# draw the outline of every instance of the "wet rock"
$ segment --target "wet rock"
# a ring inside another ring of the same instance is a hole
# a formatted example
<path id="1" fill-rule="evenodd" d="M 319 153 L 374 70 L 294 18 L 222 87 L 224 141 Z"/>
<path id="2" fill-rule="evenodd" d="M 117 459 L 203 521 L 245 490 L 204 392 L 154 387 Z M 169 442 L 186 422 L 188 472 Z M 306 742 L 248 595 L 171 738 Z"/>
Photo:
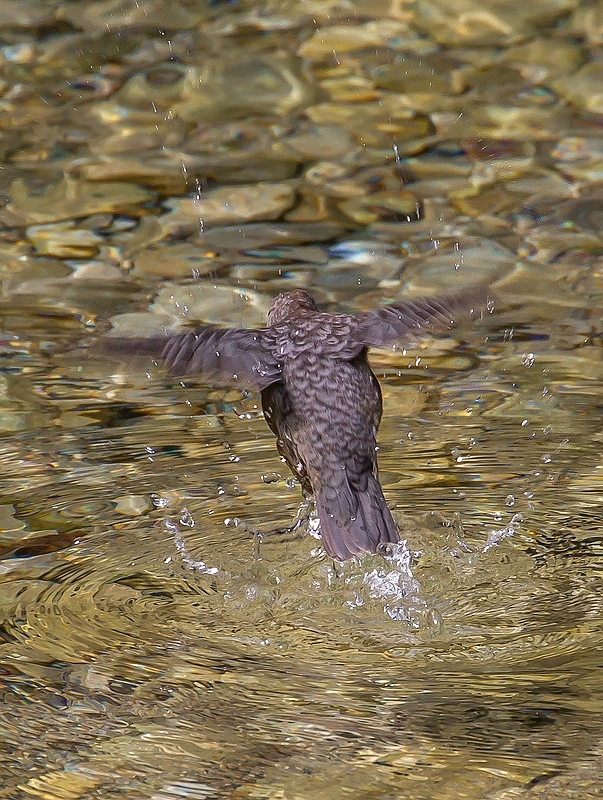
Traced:
<path id="1" fill-rule="evenodd" d="M 525 234 L 524 238 L 526 243 L 534 249 L 533 259 L 544 263 L 549 263 L 563 253 L 570 251 L 578 251 L 596 254 L 603 254 L 603 239 L 595 235 L 575 230 L 567 230 L 554 225 L 545 225 L 534 228 Z"/>
<path id="2" fill-rule="evenodd" d="M 151 336 L 159 334 L 168 329 L 174 326 L 174 322 L 173 317 L 167 314 L 152 313 L 146 312 L 129 312 L 127 313 L 113 315 L 110 319 L 112 328 L 110 334 L 120 336 Z"/>
<path id="3" fill-rule="evenodd" d="M 282 138 L 274 148 L 275 154 L 283 154 L 292 155 L 302 160 L 323 161 L 344 157 L 350 153 L 354 147 L 349 133 L 336 126 L 326 125 L 317 125 L 304 127 L 292 135 Z"/>
<path id="4" fill-rule="evenodd" d="M 554 210 L 554 216 L 557 221 L 565 223 L 571 222 L 583 229 L 599 233 L 603 231 L 603 184 L 593 184 L 583 192 L 581 198 L 556 206 Z"/>
<path id="5" fill-rule="evenodd" d="M 501 54 L 500 62 L 517 69 L 522 77 L 534 84 L 541 84 L 572 72 L 579 68 L 585 59 L 580 47 L 570 42 L 562 41 L 556 41 L 553 48 L 549 39 L 537 38 L 529 42 L 508 49 Z"/>
<path id="6" fill-rule="evenodd" d="M 4 0 L 0 6 L 0 29 L 29 28 L 34 28 L 52 23 L 54 16 L 54 11 L 52 7 L 44 7 L 33 4 L 23 3 L 22 0 Z"/>
<path id="7" fill-rule="evenodd" d="M 588 183 L 595 183 L 603 181 L 603 140 L 589 137 L 574 137 L 562 138 L 551 151 L 551 157 L 558 160 L 558 168 L 563 174 Z"/>
<path id="8" fill-rule="evenodd" d="M 27 228 L 26 235 L 40 255 L 47 255 L 59 258 L 90 258 L 97 254 L 100 246 L 104 240 L 90 230 L 79 228 L 72 221 L 47 225 L 35 225 Z"/>
<path id="9" fill-rule="evenodd" d="M 120 102 L 117 95 L 108 100 L 92 104 L 82 112 L 81 120 L 90 129 L 89 146 L 91 153 L 101 160 L 109 162 L 119 156 L 132 159 L 145 154 L 149 157 L 153 153 L 155 161 L 161 164 L 167 159 L 162 148 L 179 144 L 184 135 L 184 124 L 171 119 L 169 107 L 160 110 L 155 104 L 150 91 L 147 100 L 141 102 L 142 108 L 131 107 Z"/>
<path id="10" fill-rule="evenodd" d="M 114 502 L 116 513 L 126 516 L 140 516 L 153 509 L 153 504 L 148 496 L 144 495 L 125 495 L 117 498 Z"/>
<path id="11" fill-rule="evenodd" d="M 73 218 L 79 218 L 102 212 L 118 212 L 132 209 L 155 198 L 154 193 L 131 184 L 123 183 L 88 182 L 65 176 L 61 181 L 47 186 L 39 193 L 29 188 L 21 178 L 15 179 L 10 186 L 8 203 L 1 215 L 8 226 L 22 226 L 51 223 Z"/>
<path id="12" fill-rule="evenodd" d="M 568 136 L 559 140 L 552 149 L 550 153 L 551 157 L 565 164 L 577 162 L 586 162 L 603 160 L 603 139 L 599 138 L 572 136 Z"/>
<path id="13" fill-rule="evenodd" d="M 311 224 L 261 223 L 234 226 L 218 227 L 202 233 L 199 240 L 204 247 L 215 250 L 220 253 L 226 251 L 242 252 L 271 245 L 286 245 L 290 246 L 307 242 L 320 242 L 334 239 L 342 233 L 342 227 L 332 222 Z"/>
<path id="14" fill-rule="evenodd" d="M 329 220 L 331 216 L 326 197 L 309 192 L 300 189 L 298 203 L 295 208 L 285 214 L 285 219 L 293 223 L 318 223 Z"/>
<path id="15" fill-rule="evenodd" d="M 415 108 L 417 101 L 423 109 L 426 103 L 433 105 L 442 102 L 442 97 L 450 93 L 452 88 L 449 76 L 436 74 L 432 68 L 421 60 L 409 61 L 404 58 L 395 60 L 391 63 L 378 67 L 373 72 L 373 77 L 378 88 L 406 95 Z"/>
<path id="16" fill-rule="evenodd" d="M 30 258 L 30 248 L 27 242 L 23 241 L 14 242 L 14 243 L 0 241 L 0 278 L 9 277 L 20 271 L 22 264 Z"/>
<path id="17" fill-rule="evenodd" d="M 320 83 L 320 87 L 331 102 L 355 103 L 379 100 L 380 93 L 375 87 L 374 83 L 369 79 L 360 74 L 356 74 L 352 71 L 344 69 L 332 71 L 335 72 L 341 72 L 341 75 L 336 75 L 323 79 Z"/>
<path id="18" fill-rule="evenodd" d="M 143 158 L 108 156 L 101 161 L 82 165 L 80 172 L 83 178 L 89 181 L 107 182 L 112 181 L 142 184 L 150 186 L 164 194 L 186 193 L 194 182 L 182 169 L 182 159 L 177 163 L 170 159 L 160 157 L 152 158 Z"/>
<path id="19" fill-rule="evenodd" d="M 130 273 L 135 276 L 159 276 L 165 278 L 195 278 L 208 273 L 216 269 L 217 265 L 212 253 L 208 254 L 206 250 L 191 243 L 185 242 L 183 243 L 170 243 L 142 250 L 134 258 L 134 266 Z"/>
<path id="20" fill-rule="evenodd" d="M 441 157 L 437 155 L 426 154 L 416 158 L 407 158 L 404 163 L 410 171 L 415 180 L 411 182 L 413 191 L 418 183 L 425 179 L 438 179 L 463 178 L 468 179 L 474 168 L 473 162 L 462 153 L 457 157 L 453 159 Z"/>
<path id="21" fill-rule="evenodd" d="M 393 20 L 383 19 L 352 26 L 332 26 L 320 28 L 306 41 L 299 47 L 298 52 L 301 57 L 311 60 L 319 60 L 325 57 L 332 57 L 370 47 L 402 47 L 406 37 L 415 38 L 406 24 Z"/>
<path id="22" fill-rule="evenodd" d="M 96 33 L 103 33 L 107 31 L 122 31 L 129 27 L 156 30 L 179 30 L 197 27 L 204 17 L 200 12 L 188 9 L 184 3 L 171 3 L 168 8 L 161 0 L 147 0 L 137 3 L 132 3 L 127 0 L 94 0 L 90 2 L 64 3 L 57 14 L 59 19 L 69 22 L 76 27 Z"/>
<path id="23" fill-rule="evenodd" d="M 340 242 L 328 250 L 329 260 L 317 272 L 315 280 L 316 285 L 333 288 L 345 288 L 355 286 L 362 286 L 366 288 L 379 285 L 381 281 L 391 280 L 401 269 L 403 261 L 398 251 L 393 245 L 374 241 L 352 240 Z"/>
<path id="24" fill-rule="evenodd" d="M 512 271 L 503 276 L 496 282 L 495 287 L 496 295 L 504 300 L 511 299 L 516 301 L 529 303 L 531 308 L 541 306 L 545 303 L 570 308 L 575 305 L 575 298 L 572 292 L 561 284 L 560 279 L 565 276 L 566 270 L 562 265 L 557 269 L 553 267 L 549 261 L 545 266 L 538 264 L 517 263 Z M 543 313 L 541 307 L 539 313 Z M 533 316 L 533 311 L 529 313 Z"/>
<path id="25" fill-rule="evenodd" d="M 114 97 L 113 102 L 129 109 L 150 112 L 156 109 L 155 114 L 159 111 L 167 111 L 177 102 L 183 99 L 187 93 L 187 79 L 190 80 L 188 67 L 175 63 L 167 63 L 152 66 L 145 70 L 133 74 Z M 105 115 L 112 106 L 108 103 L 105 107 Z M 151 101 L 154 105 L 154 109 L 148 107 Z"/>
<path id="26" fill-rule="evenodd" d="M 198 283 L 182 286 L 167 285 L 160 289 L 150 309 L 151 313 L 170 318 L 171 324 L 190 324 L 201 321 L 250 326 L 264 325 L 271 297 L 260 292 L 215 284 L 203 280 Z"/>
<path id="27" fill-rule="evenodd" d="M 32 255 L 24 255 L 15 260 L 12 264 L 12 268 L 5 277 L 4 288 L 10 294 L 23 292 L 28 293 L 43 292 L 47 283 L 71 276 L 72 272 L 71 268 L 62 261 L 57 259 Z"/>
<path id="28" fill-rule="evenodd" d="M 265 153 L 260 156 L 250 153 L 242 153 L 208 158 L 202 158 L 186 157 L 180 160 L 180 168 L 184 167 L 188 181 L 188 191 L 191 185 L 202 184 L 208 180 L 219 184 L 265 182 L 279 182 L 294 177 L 297 170 L 297 161 L 290 157 L 281 158 Z"/>
<path id="29" fill-rule="evenodd" d="M 510 3 L 505 0 L 488 0 L 478 6 L 471 0 L 426 0 L 417 6 L 417 13 L 414 22 L 419 29 L 433 38 L 440 44 L 448 46 L 485 45 L 498 45 L 515 42 L 536 33 L 537 26 L 552 22 L 577 6 L 577 0 L 537 0 L 528 4 Z"/>
<path id="30" fill-rule="evenodd" d="M 324 103 L 309 107 L 306 111 L 307 116 L 316 124 L 341 126 L 352 135 L 354 141 L 365 146 L 382 146 L 391 148 L 391 143 L 428 136 L 435 132 L 430 117 L 424 114 L 418 114 L 408 109 L 403 98 L 393 94 L 384 96 L 379 102 L 358 104 Z"/>
<path id="31" fill-rule="evenodd" d="M 531 158 L 509 158 L 501 161 L 485 161 L 477 162 L 471 174 L 470 182 L 474 187 L 478 188 L 504 182 L 507 186 L 511 181 L 520 179 L 529 180 L 526 176 L 534 169 L 534 160 Z M 540 173 L 539 170 L 533 172 L 534 177 Z"/>
<path id="32" fill-rule="evenodd" d="M 341 198 L 360 196 L 364 193 L 364 188 L 352 178 L 352 169 L 342 164 L 334 162 L 318 162 L 307 169 L 304 174 L 302 187 L 334 197 Z"/>
<path id="33" fill-rule="evenodd" d="M 461 112 L 438 112 L 431 115 L 439 134 L 444 137 L 456 136 L 465 139 L 479 140 L 483 138 L 511 141 L 522 140 L 549 140 L 555 136 L 555 131 L 567 130 L 570 120 L 569 110 L 559 106 L 542 108 L 487 104 L 467 105 Z"/>
<path id="34" fill-rule="evenodd" d="M 261 264 L 248 264 L 242 263 L 233 265 L 228 272 L 230 278 L 240 284 L 245 285 L 255 285 L 258 281 L 265 282 L 270 282 L 270 287 L 277 293 L 288 288 L 308 287 L 313 281 L 315 276 L 314 263 L 311 269 L 306 268 L 303 263 L 288 265 L 286 270 L 277 265 Z"/>
<path id="35" fill-rule="evenodd" d="M 603 114 L 603 62 L 599 61 L 584 66 L 571 75 L 553 81 L 551 85 L 555 92 L 578 108 L 589 113 L 598 114 Z"/>
<path id="36" fill-rule="evenodd" d="M 418 214 L 412 218 L 413 221 L 426 216 L 424 211 L 425 205 L 423 201 L 429 199 L 442 198 L 446 196 L 465 191 L 469 188 L 467 179 L 461 178 L 444 177 L 446 178 L 427 180 L 420 180 L 412 184 L 412 192 L 417 200 L 417 208 Z"/>
<path id="37" fill-rule="evenodd" d="M 95 231 L 100 231 L 107 232 L 111 227 L 111 231 L 119 230 L 125 224 L 127 228 L 134 227 L 135 221 L 131 219 L 119 218 L 114 218 L 112 214 L 105 214 L 99 213 L 83 219 L 79 223 L 79 228 Z"/>
<path id="38" fill-rule="evenodd" d="M 275 135 L 275 131 L 271 120 L 259 119 L 239 120 L 220 123 L 201 123 L 192 130 L 188 132 L 183 145 L 187 152 L 193 155 L 202 155 L 209 159 L 237 157 L 241 154 L 250 155 L 256 158 L 266 157 L 275 143 L 289 132 L 288 126 L 280 129 L 280 137 Z"/>
<path id="39" fill-rule="evenodd" d="M 276 51 L 267 56 L 262 55 L 241 57 L 233 56 L 211 61 L 201 69 L 191 68 L 187 71 L 182 100 L 174 104 L 172 112 L 175 117 L 192 122 L 203 122 L 244 119 L 250 115 L 266 114 L 273 116 L 281 116 L 312 103 L 315 91 L 311 76 L 302 62 L 285 52 Z"/>
<path id="40" fill-rule="evenodd" d="M 122 271 L 117 267 L 104 261 L 94 260 L 81 263 L 70 263 L 74 271 L 71 280 L 78 281 L 105 282 L 114 282 L 123 281 L 125 277 Z"/>
<path id="41" fill-rule="evenodd" d="M 522 203 L 521 198 L 507 189 L 504 183 L 481 187 L 470 187 L 450 192 L 450 200 L 461 213 L 475 217 L 486 214 L 493 215 L 508 214 L 521 208 Z"/>
<path id="42" fill-rule="evenodd" d="M 129 225 L 130 220 L 124 220 L 126 226 L 121 231 L 118 226 L 117 232 L 112 238 L 112 244 L 119 249 L 123 258 L 126 259 L 130 258 L 141 251 L 164 239 L 166 234 L 157 217 L 144 216 L 139 219 L 138 225 L 133 228 Z"/>
<path id="43" fill-rule="evenodd" d="M 297 263 L 316 264 L 325 264 L 328 259 L 325 248 L 316 246 L 308 245 L 310 246 L 276 246 L 255 249 L 247 248 L 242 249 L 242 253 L 249 257 L 256 258 L 263 264 L 271 262 L 285 264 Z"/>
<path id="44" fill-rule="evenodd" d="M 229 186 L 208 191 L 199 198 L 171 198 L 164 204 L 172 210 L 158 219 L 165 233 L 202 231 L 207 227 L 256 220 L 267 220 L 276 219 L 293 205 L 295 198 L 294 186 L 287 184 L 259 183 L 255 185 L 243 186 Z"/>
<path id="45" fill-rule="evenodd" d="M 363 225 L 369 225 L 378 221 L 405 221 L 410 222 L 421 218 L 421 202 L 413 192 L 393 191 L 391 192 L 376 192 L 367 196 L 338 202 L 337 205 L 340 211 L 354 222 Z"/>
<path id="46" fill-rule="evenodd" d="M 551 92 L 543 88 L 536 89 L 518 70 L 496 62 L 474 67 L 467 67 L 457 72 L 457 82 L 464 89 L 463 100 L 471 105 L 471 101 L 498 104 L 506 103 L 519 106 L 534 106 L 551 105 L 555 103 L 555 97 Z"/>
<path id="47" fill-rule="evenodd" d="M 589 44 L 594 45 L 599 45 L 603 44 L 603 8 L 598 0 L 591 0 L 591 2 L 586 2 L 580 3 L 571 16 L 569 22 L 569 30 L 576 36 L 584 37 Z"/>
<path id="48" fill-rule="evenodd" d="M 523 203 L 532 204 L 546 198 L 553 200 L 558 199 L 565 199 L 575 196 L 575 192 L 574 188 L 570 182 L 553 173 L 548 174 L 532 174 L 516 179 L 507 181 L 505 185 L 508 191 L 529 195 Z"/>
<path id="49" fill-rule="evenodd" d="M 448 242 L 446 246 L 405 265 L 404 278 L 404 290 L 418 295 L 433 293 L 447 289 L 458 291 L 467 289 L 472 286 L 486 286 L 501 279 L 513 271 L 517 260 L 514 253 L 489 240 L 463 242 L 463 241 Z"/>
<path id="50" fill-rule="evenodd" d="M 490 162 L 504 160 L 533 159 L 537 152 L 535 143 L 531 141 L 513 137 L 505 138 L 489 138 L 484 135 L 477 138 L 469 140 L 463 143 L 463 150 L 467 156 L 477 162 L 482 161 Z"/>

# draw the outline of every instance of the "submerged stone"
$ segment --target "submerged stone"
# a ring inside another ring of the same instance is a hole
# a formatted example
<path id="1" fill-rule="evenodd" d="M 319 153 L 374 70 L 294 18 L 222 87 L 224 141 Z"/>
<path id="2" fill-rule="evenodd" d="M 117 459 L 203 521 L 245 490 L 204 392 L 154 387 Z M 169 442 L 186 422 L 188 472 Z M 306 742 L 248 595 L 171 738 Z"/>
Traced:
<path id="1" fill-rule="evenodd" d="M 199 198 L 171 198 L 164 204 L 172 210 L 158 219 L 165 232 L 188 231 L 203 231 L 206 227 L 258 220 L 267 220 L 276 219 L 293 205 L 295 198 L 294 186 L 287 184 L 259 183 L 254 185 L 242 186 L 228 186 L 203 193 Z"/>
<path id="2" fill-rule="evenodd" d="M 603 115 L 603 62 L 599 61 L 581 67 L 572 75 L 558 79 L 552 83 L 552 88 L 564 98 L 580 109 L 598 115 Z"/>
<path id="3" fill-rule="evenodd" d="M 102 212 L 117 212 L 132 210 L 155 197 L 153 192 L 128 183 L 118 183 L 88 182 L 65 176 L 61 181 L 48 185 L 39 193 L 30 189 L 22 178 L 17 178 L 12 182 L 9 192 L 9 201 L 6 208 L 7 215 L 6 224 L 10 226 L 21 226 L 51 223 L 73 218 L 79 218 Z"/>
<path id="4" fill-rule="evenodd" d="M 89 258 L 97 254 L 100 246 L 104 241 L 102 237 L 87 229 L 77 228 L 73 222 L 64 222 L 48 225 L 35 225 L 27 228 L 26 235 L 40 255 L 47 255 L 59 258 Z"/>

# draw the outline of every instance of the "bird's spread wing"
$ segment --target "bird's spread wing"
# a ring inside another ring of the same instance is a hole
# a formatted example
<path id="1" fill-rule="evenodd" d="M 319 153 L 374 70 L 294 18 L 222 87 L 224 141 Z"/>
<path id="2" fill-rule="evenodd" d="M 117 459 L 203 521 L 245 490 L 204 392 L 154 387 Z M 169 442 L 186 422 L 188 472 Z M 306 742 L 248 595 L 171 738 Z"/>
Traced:
<path id="1" fill-rule="evenodd" d="M 163 362 L 172 374 L 179 376 L 198 375 L 212 385 L 230 385 L 261 390 L 280 378 L 280 368 L 268 349 L 262 346 L 262 330 L 231 329 L 208 325 L 193 331 L 156 337 L 142 338 L 107 337 L 103 342 L 103 351 L 108 354 L 132 356 L 137 355 L 149 355 Z"/>
<path id="2" fill-rule="evenodd" d="M 423 330 L 438 329 L 449 327 L 453 324 L 453 315 L 445 302 L 435 299 L 427 299 L 414 302 L 410 301 L 380 308 L 357 315 L 357 325 L 351 336 L 359 344 L 366 346 L 387 346 L 408 337 L 409 334 L 418 333 Z"/>
<path id="3" fill-rule="evenodd" d="M 388 346 L 417 334 L 425 334 L 449 329 L 458 322 L 463 313 L 468 316 L 472 307 L 472 299 L 460 294 L 441 298 L 428 298 L 398 303 L 355 315 L 356 324 L 351 333 L 351 339 L 360 347 L 377 347 Z"/>

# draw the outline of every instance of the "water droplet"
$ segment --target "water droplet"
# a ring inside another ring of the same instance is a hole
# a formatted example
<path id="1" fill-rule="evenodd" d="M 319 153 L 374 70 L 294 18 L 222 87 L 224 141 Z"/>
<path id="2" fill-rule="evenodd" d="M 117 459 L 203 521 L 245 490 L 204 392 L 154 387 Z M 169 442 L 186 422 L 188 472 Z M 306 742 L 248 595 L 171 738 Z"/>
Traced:
<path id="1" fill-rule="evenodd" d="M 194 519 L 192 515 L 189 510 L 185 508 L 183 510 L 179 520 L 181 524 L 187 527 L 194 527 L 195 523 Z"/>

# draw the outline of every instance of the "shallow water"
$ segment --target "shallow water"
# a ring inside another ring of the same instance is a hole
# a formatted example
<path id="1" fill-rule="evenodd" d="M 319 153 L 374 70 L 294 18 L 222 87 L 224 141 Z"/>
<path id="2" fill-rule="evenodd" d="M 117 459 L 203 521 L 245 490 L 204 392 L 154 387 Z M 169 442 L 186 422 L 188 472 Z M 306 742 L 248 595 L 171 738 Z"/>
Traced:
<path id="1" fill-rule="evenodd" d="M 1 11 L 0 114 L 4 208 L 0 209 L 0 465 L 0 799 L 213 798 L 292 800 L 347 797 L 422 800 L 599 797 L 603 783 L 602 469 L 601 228 L 602 108 L 596 94 L 603 30 L 599 6 L 576 2 L 485 4 L 416 3 L 215 4 L 143 2 L 13 3 Z M 306 286 L 331 310 L 361 310 L 403 296 L 490 285 L 492 305 L 448 334 L 370 356 L 385 397 L 379 440 L 381 480 L 403 537 L 391 552 L 337 565 L 324 556 L 312 517 L 276 452 L 255 395 L 169 379 L 155 364 L 108 359 L 93 346 L 112 327 L 125 334 L 211 321 L 254 326 L 263 319 L 269 298 L 286 286 Z"/>

